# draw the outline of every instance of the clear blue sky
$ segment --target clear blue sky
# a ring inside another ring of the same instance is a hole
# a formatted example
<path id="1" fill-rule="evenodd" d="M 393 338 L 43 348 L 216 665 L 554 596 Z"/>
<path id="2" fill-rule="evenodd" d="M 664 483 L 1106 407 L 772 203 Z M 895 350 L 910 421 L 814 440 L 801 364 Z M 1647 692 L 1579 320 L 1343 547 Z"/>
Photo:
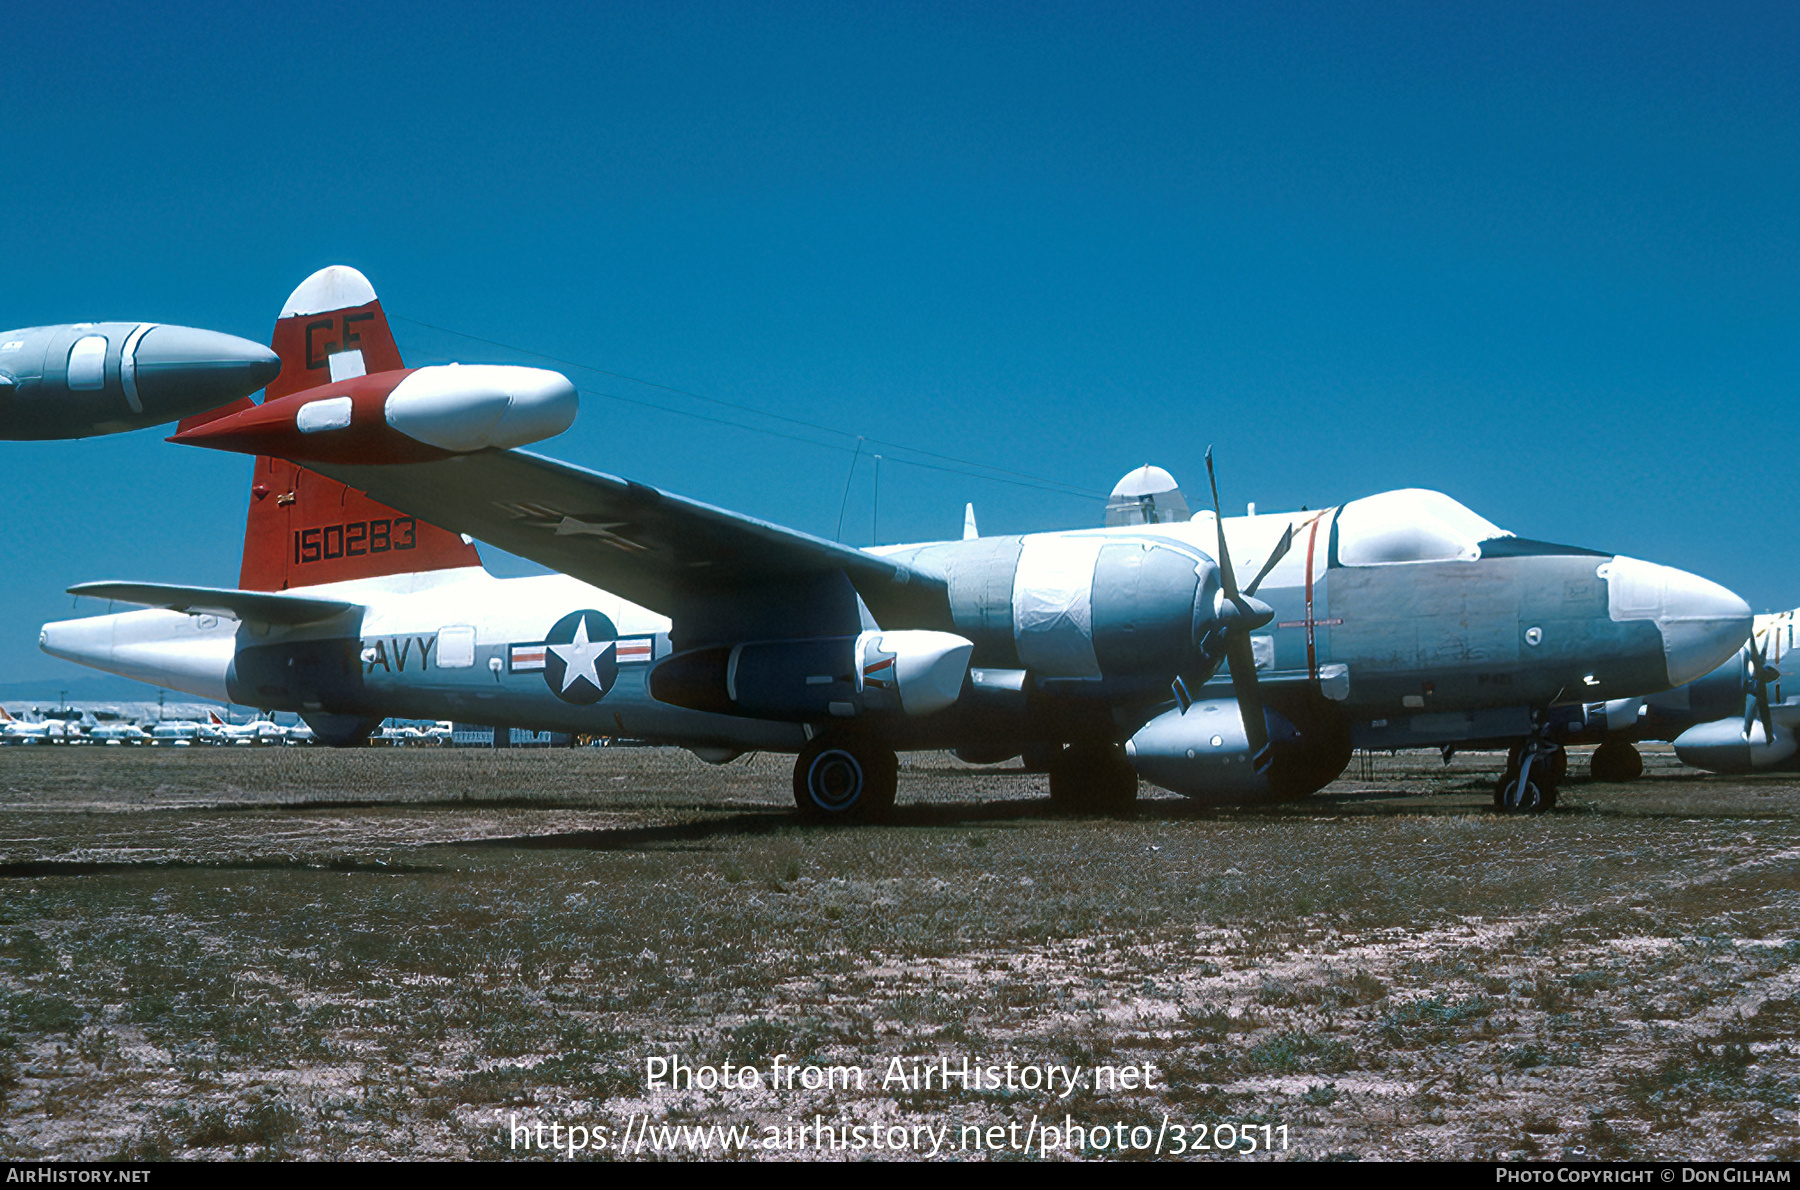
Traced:
<path id="1" fill-rule="evenodd" d="M 0 327 L 101 318 L 191 323 L 265 340 L 284 296 L 318 266 L 355 264 L 380 291 L 410 362 L 531 360 L 400 320 L 410 318 L 846 432 L 828 435 L 598 374 L 568 371 L 594 397 L 549 453 L 831 536 L 859 434 L 1104 492 L 1130 467 L 1159 462 L 1199 501 L 1204 447 L 1215 444 L 1231 505 L 1322 506 L 1398 485 L 1441 488 L 1507 528 L 1680 565 L 1731 585 L 1760 609 L 1800 604 L 1791 504 L 1796 375 L 1800 375 L 1800 6 L 1785 4 L 900 4 L 387 5 L 38 5 L 8 23 L 0 191 L 7 245 Z M 154 431 L 80 443 L 0 443 L 7 564 L 0 568 L 0 679 L 85 674 L 36 652 L 36 625 L 70 613 L 65 585 L 101 577 L 234 584 L 249 461 L 170 445 Z M 954 537 L 971 499 L 986 533 L 1098 523 L 1101 500 L 907 465 L 881 452 L 881 539 Z M 862 459 L 849 493 L 844 538 L 869 541 L 873 469 Z"/>

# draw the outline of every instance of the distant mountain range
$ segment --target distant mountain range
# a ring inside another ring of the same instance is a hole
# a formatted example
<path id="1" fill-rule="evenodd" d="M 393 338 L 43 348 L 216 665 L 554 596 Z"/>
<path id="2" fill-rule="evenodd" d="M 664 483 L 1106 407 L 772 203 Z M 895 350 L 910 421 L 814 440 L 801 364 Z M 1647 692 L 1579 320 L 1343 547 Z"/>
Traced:
<path id="1" fill-rule="evenodd" d="M 162 705 L 157 702 L 158 687 L 126 679 L 106 675 L 68 680 L 49 679 L 0 684 L 0 705 L 17 717 L 36 711 L 53 712 L 63 706 L 92 711 L 100 718 L 142 722 L 156 718 L 202 720 L 209 710 L 227 711 L 223 704 L 199 699 L 179 691 L 165 690 Z M 242 708 L 227 716 L 234 722 L 244 721 L 245 713 Z"/>
<path id="2" fill-rule="evenodd" d="M 54 704 L 65 697 L 71 702 L 108 701 L 156 702 L 158 688 L 148 684 L 110 675 L 68 679 L 52 678 L 0 684 L 0 702 L 28 701 L 39 704 Z M 166 701 L 193 702 L 193 696 L 169 689 L 166 694 Z"/>

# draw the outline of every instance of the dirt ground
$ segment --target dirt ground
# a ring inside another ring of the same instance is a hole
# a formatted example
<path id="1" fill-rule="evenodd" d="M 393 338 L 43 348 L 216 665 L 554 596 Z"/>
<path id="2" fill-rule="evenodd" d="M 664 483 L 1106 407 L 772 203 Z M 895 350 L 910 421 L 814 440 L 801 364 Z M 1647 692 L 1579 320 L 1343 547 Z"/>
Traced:
<path id="1" fill-rule="evenodd" d="M 544 751 L 0 748 L 0 1158 L 215 1157 L 644 1157 L 1068 1157 L 1358 1158 L 1795 1159 L 1800 1150 L 1800 783 L 1704 777 L 1653 751 L 1638 783 L 1593 784 L 1578 756 L 1555 814 L 1509 819 L 1490 809 L 1497 755 L 1365 757 L 1318 797 L 1275 809 L 1210 811 L 1146 787 L 1134 817 L 1054 818 L 1041 776 L 904 757 L 896 821 L 879 827 L 803 827 L 793 817 L 786 758 L 757 756 L 715 769 L 680 752 L 627 748 Z"/>

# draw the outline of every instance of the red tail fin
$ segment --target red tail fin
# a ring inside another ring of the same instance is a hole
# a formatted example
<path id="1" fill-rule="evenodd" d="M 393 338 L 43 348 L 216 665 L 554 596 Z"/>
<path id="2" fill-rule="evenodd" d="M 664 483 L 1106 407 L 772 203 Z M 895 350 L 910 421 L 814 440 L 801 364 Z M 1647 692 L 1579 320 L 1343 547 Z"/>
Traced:
<path id="1" fill-rule="evenodd" d="M 277 590 L 370 577 L 481 565 L 476 549 L 457 535 L 378 503 L 361 492 L 285 460 L 258 457 L 254 470 L 239 587 L 250 590 Z M 283 369 L 265 391 L 266 400 L 357 375 L 400 369 L 404 366 L 378 298 L 362 273 L 346 266 L 331 266 L 308 277 L 289 297 L 275 327 L 272 343 Z M 182 423 L 181 429 L 251 405 L 247 398 L 240 406 L 230 406 Z"/>

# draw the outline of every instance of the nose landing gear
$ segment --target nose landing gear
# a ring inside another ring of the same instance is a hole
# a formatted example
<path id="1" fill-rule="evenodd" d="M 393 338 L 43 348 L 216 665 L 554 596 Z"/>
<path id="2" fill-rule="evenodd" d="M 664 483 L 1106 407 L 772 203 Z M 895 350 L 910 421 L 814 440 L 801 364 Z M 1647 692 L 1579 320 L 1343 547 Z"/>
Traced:
<path id="1" fill-rule="evenodd" d="M 1558 787 L 1567 769 L 1568 755 L 1560 745 L 1549 739 L 1540 722 L 1534 726 L 1532 734 L 1510 751 L 1506 770 L 1495 785 L 1494 808 L 1503 813 L 1541 813 L 1553 809 L 1556 804 Z"/>

